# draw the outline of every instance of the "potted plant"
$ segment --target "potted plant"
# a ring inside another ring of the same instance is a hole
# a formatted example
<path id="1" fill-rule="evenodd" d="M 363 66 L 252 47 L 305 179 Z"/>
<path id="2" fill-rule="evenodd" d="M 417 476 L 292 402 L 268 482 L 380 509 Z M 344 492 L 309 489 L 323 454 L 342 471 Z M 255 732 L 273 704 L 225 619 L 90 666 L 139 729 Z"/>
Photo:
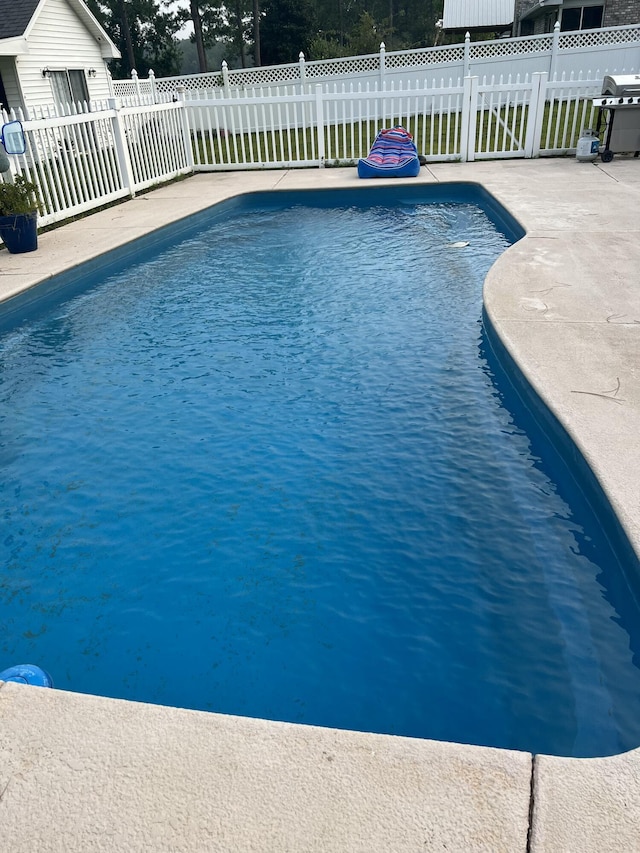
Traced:
<path id="1" fill-rule="evenodd" d="M 17 175 L 12 183 L 0 183 L 0 236 L 9 252 L 16 253 L 34 251 L 37 247 L 37 217 L 39 208 L 38 191 L 36 185 L 29 181 L 22 175 Z"/>

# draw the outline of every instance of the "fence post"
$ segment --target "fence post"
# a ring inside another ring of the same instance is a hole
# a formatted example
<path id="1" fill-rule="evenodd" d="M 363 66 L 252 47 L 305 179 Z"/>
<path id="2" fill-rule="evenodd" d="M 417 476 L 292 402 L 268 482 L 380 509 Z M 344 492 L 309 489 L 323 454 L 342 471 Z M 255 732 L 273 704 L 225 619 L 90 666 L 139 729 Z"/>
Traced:
<path id="1" fill-rule="evenodd" d="M 554 80 L 556 75 L 557 61 L 559 49 L 559 45 L 560 25 L 559 21 L 556 21 L 553 32 L 549 71 L 549 79 Z"/>
<path id="2" fill-rule="evenodd" d="M 463 66 L 463 78 L 464 78 L 470 75 L 470 34 L 468 30 L 465 35 L 464 47 Z"/>
<path id="3" fill-rule="evenodd" d="M 152 98 L 154 104 L 158 102 L 157 99 L 156 78 L 153 70 L 149 68 L 148 76 Z"/>
<path id="4" fill-rule="evenodd" d="M 473 161 L 475 157 L 477 114 L 478 86 L 478 77 L 465 76 L 463 84 L 463 90 L 461 124 L 461 139 L 460 154 L 462 162 Z"/>
<path id="5" fill-rule="evenodd" d="M 131 198 L 135 197 L 135 183 L 133 175 L 133 171 L 126 137 L 126 133 L 120 113 L 121 106 L 121 101 L 115 97 L 108 100 L 109 109 L 115 112 L 112 123 L 118 165 L 122 180 L 123 188 L 127 189 Z"/>
<path id="6" fill-rule="evenodd" d="M 323 93 L 321 84 L 316 84 L 315 89 L 316 118 L 317 126 L 318 153 L 319 161 L 319 167 L 324 169 L 325 163 L 325 146 L 324 127 L 323 104 Z"/>
<path id="7" fill-rule="evenodd" d="M 302 51 L 299 54 L 299 71 L 301 84 L 303 87 L 306 82 L 306 76 L 305 57 Z"/>
<path id="8" fill-rule="evenodd" d="M 141 104 L 141 92 L 139 78 L 138 73 L 136 69 L 132 69 L 131 73 L 131 77 L 134 84 L 134 87 L 136 94 L 138 106 Z"/>
<path id="9" fill-rule="evenodd" d="M 223 59 L 221 68 L 222 72 L 223 82 L 223 89 L 225 98 L 231 98 L 229 79 L 227 61 Z"/>
<path id="10" fill-rule="evenodd" d="M 540 154 L 541 142 L 548 85 L 548 74 L 544 72 L 533 72 L 532 77 L 532 89 L 529 104 L 529 110 L 527 120 L 527 127 L 524 147 L 525 151 L 525 158 L 537 158 Z"/>
<path id="11" fill-rule="evenodd" d="M 192 172 L 194 169 L 194 160 L 192 143 L 187 110 L 186 105 L 186 91 L 184 85 L 178 85 L 176 89 L 177 99 L 181 105 L 181 119 L 183 143 L 187 164 Z"/>
<path id="12" fill-rule="evenodd" d="M 380 82 L 381 88 L 385 85 L 386 63 L 386 52 L 385 43 L 381 41 L 380 45 L 379 56 L 379 64 Z"/>

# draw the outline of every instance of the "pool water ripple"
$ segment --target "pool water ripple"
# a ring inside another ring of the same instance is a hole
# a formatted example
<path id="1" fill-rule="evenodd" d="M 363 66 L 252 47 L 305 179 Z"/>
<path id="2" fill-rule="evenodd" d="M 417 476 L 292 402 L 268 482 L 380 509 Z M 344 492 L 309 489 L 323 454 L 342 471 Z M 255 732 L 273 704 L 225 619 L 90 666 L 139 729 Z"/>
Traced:
<path id="1" fill-rule="evenodd" d="M 553 482 L 554 458 L 540 460 L 525 424 L 516 419 L 491 373 L 480 319 L 482 283 L 487 270 L 509 242 L 472 202 L 437 205 L 251 208 L 216 222 L 112 275 L 89 281 L 84 292 L 30 316 L 0 338 L 0 452 L 5 565 L 0 592 L 1 649 L 6 665 L 29 660 L 48 669 L 61 688 L 221 712 L 572 755 L 606 754 L 640 744 L 640 692 L 633 648 L 638 647 L 638 612 L 615 605 L 626 584 L 615 556 L 584 499 L 570 482 Z M 455 241 L 469 241 L 468 250 L 449 248 Z"/>

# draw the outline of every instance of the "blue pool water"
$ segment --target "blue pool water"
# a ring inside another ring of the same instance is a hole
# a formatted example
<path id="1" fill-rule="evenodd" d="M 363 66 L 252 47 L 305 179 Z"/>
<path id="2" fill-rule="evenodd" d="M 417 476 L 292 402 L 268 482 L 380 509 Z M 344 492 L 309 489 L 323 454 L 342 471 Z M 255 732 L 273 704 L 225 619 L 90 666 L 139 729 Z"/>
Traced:
<path id="1" fill-rule="evenodd" d="M 48 669 L 59 688 L 235 714 L 571 755 L 611 754 L 640 744 L 639 613 L 622 553 L 501 373 L 481 322 L 481 288 L 488 268 L 509 243 L 510 222 L 472 188 L 423 189 L 249 197 L 211 210 L 101 268 L 97 265 L 39 291 L 42 299 L 7 312 L 0 342 L 0 508 L 3 520 L 0 602 L 0 668 L 29 661 Z"/>

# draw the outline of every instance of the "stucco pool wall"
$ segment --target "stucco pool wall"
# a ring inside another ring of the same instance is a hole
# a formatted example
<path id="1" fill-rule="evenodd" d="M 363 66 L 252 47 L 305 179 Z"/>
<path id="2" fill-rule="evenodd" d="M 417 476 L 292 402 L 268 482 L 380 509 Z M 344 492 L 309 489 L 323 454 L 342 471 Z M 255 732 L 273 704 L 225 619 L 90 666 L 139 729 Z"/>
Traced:
<path id="1" fill-rule="evenodd" d="M 624 578 L 637 600 L 640 599 L 640 560 L 605 491 L 570 433 L 556 414 L 545 402 L 538 390 L 529 382 L 520 366 L 511 355 L 483 306 L 483 322 L 490 366 L 502 391 L 506 391 L 508 399 L 507 406 L 510 410 L 524 409 L 536 427 L 536 441 L 546 446 L 551 446 L 563 463 L 569 476 L 574 480 L 592 508 L 624 572 Z"/>
<path id="2" fill-rule="evenodd" d="M 563 759 L 482 748 L 335 731 L 142 705 L 10 684 L 0 689 L 0 785 L 4 843 L 9 850 L 134 850 L 389 851 L 429 850 L 590 853 L 636 849 L 640 830 L 640 750 L 607 759 Z M 496 333 L 532 387 L 569 434 L 593 470 L 637 554 L 640 550 L 640 509 L 638 493 L 640 415 L 639 348 L 640 176 L 636 161 L 618 158 L 606 166 L 556 160 L 431 165 L 416 180 L 425 184 L 461 180 L 481 183 L 527 228 L 527 236 L 500 257 L 486 278 L 484 308 Z M 40 250 L 29 256 L 0 255 L 0 298 L 8 297 L 160 227 L 241 192 L 271 188 L 359 187 L 354 169 L 268 173 L 204 175 L 162 189 L 40 236 Z"/>

